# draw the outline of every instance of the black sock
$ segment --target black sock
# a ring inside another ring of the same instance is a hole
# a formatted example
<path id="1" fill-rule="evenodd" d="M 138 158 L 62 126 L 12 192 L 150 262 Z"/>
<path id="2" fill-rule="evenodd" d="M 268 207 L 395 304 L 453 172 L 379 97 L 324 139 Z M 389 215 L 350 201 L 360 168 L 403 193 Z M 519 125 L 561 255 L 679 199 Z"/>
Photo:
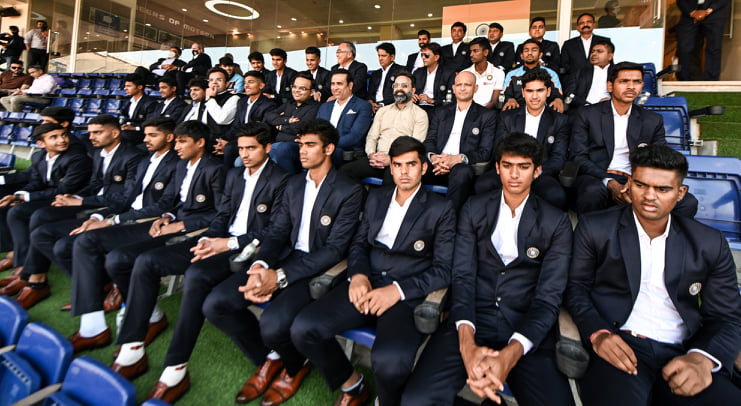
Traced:
<path id="1" fill-rule="evenodd" d="M 38 289 L 36 290 L 42 289 L 48 285 L 47 281 L 43 281 L 43 282 L 30 283 L 29 281 L 28 286 L 32 288 L 33 289 Z"/>

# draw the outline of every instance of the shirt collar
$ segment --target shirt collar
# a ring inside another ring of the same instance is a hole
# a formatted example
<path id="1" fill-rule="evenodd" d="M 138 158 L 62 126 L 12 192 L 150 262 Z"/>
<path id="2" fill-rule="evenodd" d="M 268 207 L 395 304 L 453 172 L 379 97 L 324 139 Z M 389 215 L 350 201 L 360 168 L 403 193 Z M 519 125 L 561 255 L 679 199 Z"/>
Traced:
<path id="1" fill-rule="evenodd" d="M 627 112 L 624 116 L 619 115 L 616 110 L 612 101 L 611 100 L 610 104 L 614 118 L 621 118 L 630 116 L 630 115 L 632 111 L 632 104 L 629 108 Z"/>
<path id="2" fill-rule="evenodd" d="M 401 205 L 396 201 L 396 197 L 398 189 L 398 187 L 394 187 L 394 192 L 392 195 L 392 204 L 394 204 L 398 207 L 403 208 L 407 208 L 414 199 L 418 193 L 422 186 L 422 183 L 420 183 L 414 192 L 406 200 L 403 205 Z"/>
<path id="3" fill-rule="evenodd" d="M 543 114 L 545 110 L 546 107 L 544 105 L 544 107 L 540 112 L 538 115 L 534 115 L 530 114 L 528 109 L 525 106 L 526 118 L 527 116 L 535 118 L 540 118 Z"/>
<path id="4" fill-rule="evenodd" d="M 152 154 L 152 155 L 150 158 L 150 163 L 160 162 L 170 151 L 170 149 L 168 149 L 168 150 L 158 156 L 158 155 L 156 152 Z"/>
<path id="5" fill-rule="evenodd" d="M 307 184 L 310 184 L 313 188 L 314 182 L 310 176 L 310 172 L 308 170 L 305 177 L 305 179 Z M 314 188 L 318 190 L 323 184 L 326 178 L 329 173 L 327 173 L 316 188 Z"/>
<path id="6" fill-rule="evenodd" d="M 245 180 L 259 178 L 263 170 L 266 167 L 267 163 L 267 161 L 271 158 L 267 158 L 259 168 L 253 174 L 249 174 L 249 168 L 245 168 L 243 173 L 243 177 Z"/>
<path id="7" fill-rule="evenodd" d="M 56 159 L 62 154 L 60 153 L 51 158 L 50 159 L 49 155 L 47 151 L 45 159 L 47 163 L 47 164 L 51 164 L 56 161 Z"/>
<path id="8" fill-rule="evenodd" d="M 143 96 L 143 94 L 141 94 L 138 99 L 134 96 L 131 97 L 130 100 L 132 104 L 138 103 L 141 99 Z"/>
<path id="9" fill-rule="evenodd" d="M 121 145 L 121 142 L 118 142 L 120 143 L 109 152 L 104 149 L 101 149 L 100 151 L 100 155 L 102 158 L 106 158 L 109 156 L 113 156 L 118 149 Z"/>
<path id="10" fill-rule="evenodd" d="M 186 168 L 189 172 L 197 167 L 200 162 L 202 159 L 203 158 L 199 158 L 199 160 L 192 164 L 189 161 Z"/>
<path id="11" fill-rule="evenodd" d="M 648 241 L 652 241 L 652 240 L 645 231 L 643 227 L 640 223 L 634 211 L 632 211 L 633 216 L 638 232 L 639 239 L 645 239 Z M 671 224 L 671 214 L 670 214 L 667 222 L 666 227 L 662 234 L 653 239 L 663 239 L 665 240 L 668 236 Z"/>
<path id="12" fill-rule="evenodd" d="M 503 192 L 502 192 L 501 196 L 500 205 L 500 212 L 501 214 L 504 210 L 507 214 L 511 213 L 511 208 L 506 204 L 505 199 Z M 529 198 L 529 193 L 528 195 L 516 209 L 515 207 L 515 217 L 520 217 L 524 208 L 524 207 L 527 202 Z"/>

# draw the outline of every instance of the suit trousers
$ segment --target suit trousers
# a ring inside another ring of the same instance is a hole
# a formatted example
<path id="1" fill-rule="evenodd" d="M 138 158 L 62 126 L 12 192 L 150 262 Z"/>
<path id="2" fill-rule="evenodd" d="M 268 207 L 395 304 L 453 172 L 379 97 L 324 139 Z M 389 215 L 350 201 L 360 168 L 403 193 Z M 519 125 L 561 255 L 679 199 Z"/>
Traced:
<path id="1" fill-rule="evenodd" d="M 555 177 L 547 175 L 541 175 L 533 181 L 531 188 L 532 192 L 554 206 L 563 210 L 567 210 L 567 197 L 565 189 L 561 185 L 559 180 Z M 476 180 L 475 187 L 475 194 L 481 194 L 496 190 L 502 190 L 502 185 L 500 176 L 496 173 L 496 169 L 492 168 L 483 174 Z"/>
<path id="2" fill-rule="evenodd" d="M 69 232 L 81 225 L 87 219 L 78 219 L 74 218 L 41 225 L 31 232 L 31 243 L 30 248 L 26 257 L 25 264 L 23 271 L 23 275 L 40 274 L 47 273 L 51 264 L 54 263 L 68 276 L 72 277 L 72 250 L 74 241 L 79 235 L 70 236 Z"/>
<path id="3" fill-rule="evenodd" d="M 344 164 L 339 171 L 345 176 L 358 182 L 367 177 L 374 177 L 383 179 L 383 185 L 390 185 L 394 183 L 388 167 L 381 169 L 375 168 L 370 166 L 368 157 L 364 157 Z"/>
<path id="4" fill-rule="evenodd" d="M 183 291 L 178 319 L 165 359 L 165 366 L 177 365 L 188 361 L 196 344 L 198 336 L 205 320 L 206 309 L 204 304 L 212 291 L 216 288 L 224 285 L 225 293 L 235 294 L 235 299 L 241 299 L 243 309 L 234 309 L 234 311 L 243 310 L 251 313 L 244 304 L 243 295 L 237 290 L 238 286 L 244 285 L 248 277 L 245 272 L 231 273 L 229 266 L 229 257 L 234 255 L 235 251 L 228 251 L 196 262 L 191 265 L 189 261 L 183 268 L 185 272 Z M 262 344 L 256 320 L 253 329 L 238 334 L 256 337 L 258 344 L 255 349 L 243 350 L 256 365 L 260 364 L 267 354 L 268 350 Z M 174 262 L 172 258 L 168 258 L 166 262 Z M 195 245 L 190 242 L 189 246 Z"/>
<path id="5" fill-rule="evenodd" d="M 434 175 L 432 171 L 433 167 L 429 163 L 427 172 L 423 177 L 423 183 L 446 186 L 447 188 L 446 198 L 452 202 L 457 212 L 469 197 L 473 194 L 474 188 L 474 175 L 473 170 L 470 165 L 464 164 L 458 164 L 453 167 L 447 175 Z"/>
<path id="6" fill-rule="evenodd" d="M 121 330 L 118 337 L 117 342 L 121 344 L 138 341 L 144 341 L 148 328 L 148 323 L 157 300 L 161 277 L 172 275 L 182 275 L 188 267 L 193 256 L 189 249 L 197 243 L 196 238 L 191 238 L 177 244 L 150 249 L 137 256 L 134 263 L 127 281 L 123 281 L 126 277 L 126 272 L 108 274 L 124 293 L 120 286 L 127 286 L 126 309 Z M 179 312 L 184 313 L 182 306 Z"/>
<path id="7" fill-rule="evenodd" d="M 575 184 L 577 195 L 575 206 L 577 214 L 583 214 L 608 208 L 616 204 L 612 198 L 610 192 L 604 184 L 602 180 L 590 175 L 578 175 Z M 694 218 L 698 208 L 698 201 L 689 191 L 682 200 L 678 202 L 672 212 L 672 214 L 690 218 Z M 627 178 L 621 177 L 617 180 L 622 184 L 627 183 Z"/>
<path id="8" fill-rule="evenodd" d="M 454 323 L 450 321 L 431 338 L 417 364 L 413 374 L 402 397 L 401 405 L 434 405 L 445 406 L 454 404 L 456 395 L 466 383 L 467 373 L 459 349 L 458 334 Z M 566 376 L 560 373 L 555 363 L 555 339 L 552 333 L 537 347 L 521 358 L 507 376 L 506 381 L 515 396 L 519 405 L 525 406 L 536 405 L 573 405 L 573 399 Z M 500 317 L 490 330 L 484 325 L 477 323 L 476 344 L 494 349 L 500 349 L 506 346 L 512 332 L 510 328 L 495 328 L 507 324 L 499 312 Z"/>
<path id="9" fill-rule="evenodd" d="M 290 174 L 298 173 L 302 168 L 299 159 L 299 147 L 297 143 L 293 142 L 277 142 L 272 144 L 270 156 L 273 161 Z"/>
<path id="10" fill-rule="evenodd" d="M 335 337 L 345 331 L 364 326 L 376 326 L 376 337 L 371 352 L 372 368 L 381 405 L 399 405 L 401 394 L 413 368 L 417 350 L 424 337 L 416 328 L 414 322 L 414 308 L 412 303 L 398 302 L 379 317 L 361 314 L 348 299 L 349 282 L 345 281 L 318 300 L 310 305 L 297 316 L 291 328 L 291 339 L 301 353 L 307 356 L 322 375 L 332 391 L 338 389 L 352 374 L 354 370 Z"/>
<path id="11" fill-rule="evenodd" d="M 113 280 L 118 286 L 123 298 L 127 297 L 129 288 L 129 277 L 137 256 L 145 251 L 165 245 L 168 239 L 174 237 L 170 235 L 153 238 L 148 234 L 151 222 L 122 225 L 89 231 L 84 233 L 74 241 L 73 255 L 72 314 L 78 315 L 102 310 L 104 297 L 103 287 L 109 280 Z"/>
<path id="12" fill-rule="evenodd" d="M 725 371 L 714 372 L 712 384 L 694 397 L 685 397 L 672 394 L 667 382 L 662 378 L 662 369 L 671 359 L 686 353 L 682 346 L 662 343 L 649 339 L 638 338 L 621 331 L 620 336 L 633 350 L 638 361 L 637 370 L 639 374 L 632 376 L 619 370 L 598 356 L 590 349 L 590 362 L 586 374 L 579 382 L 582 402 L 586 406 L 597 405 L 604 406 L 623 405 L 627 406 L 658 405 L 720 405 L 735 403 L 730 399 L 741 399 L 741 390 L 733 384 Z"/>
<path id="13" fill-rule="evenodd" d="M 40 200 L 34 201 L 26 202 L 8 209 L 6 215 L 6 225 L 12 239 L 12 245 L 14 253 L 14 267 L 23 266 L 30 246 L 30 233 L 39 224 L 34 217 L 34 213 L 45 208 L 50 207 L 51 200 Z"/>
<path id="14" fill-rule="evenodd" d="M 692 54 L 696 44 L 698 32 L 702 33 L 705 38 L 705 65 L 704 69 L 703 80 L 708 81 L 715 81 L 719 80 L 721 68 L 721 57 L 723 37 L 723 31 L 725 24 L 728 7 L 724 7 L 720 12 L 713 12 L 704 20 L 698 23 L 694 23 L 692 18 L 683 14 L 680 18 L 677 31 L 677 55 L 679 59 L 679 63 L 682 67 L 681 71 L 677 74 L 679 80 L 691 80 L 691 76 Z"/>

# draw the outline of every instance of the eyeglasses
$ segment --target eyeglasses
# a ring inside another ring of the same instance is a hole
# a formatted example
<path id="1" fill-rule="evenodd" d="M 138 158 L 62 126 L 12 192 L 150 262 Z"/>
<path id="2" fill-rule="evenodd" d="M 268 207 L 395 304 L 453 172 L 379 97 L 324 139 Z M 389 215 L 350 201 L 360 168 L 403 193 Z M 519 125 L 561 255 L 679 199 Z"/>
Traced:
<path id="1" fill-rule="evenodd" d="M 10 69 L 17 70 L 21 70 L 23 69 L 22 66 L 11 66 Z"/>
<path id="2" fill-rule="evenodd" d="M 392 87 L 395 88 L 407 88 L 411 86 L 407 83 L 393 83 Z"/>
<path id="3" fill-rule="evenodd" d="M 311 89 L 304 86 L 291 86 L 291 89 L 300 91 L 304 92 L 303 91 L 311 90 Z"/>
<path id="4" fill-rule="evenodd" d="M 428 53 L 421 53 L 421 56 L 424 58 L 429 58 L 432 56 Z"/>

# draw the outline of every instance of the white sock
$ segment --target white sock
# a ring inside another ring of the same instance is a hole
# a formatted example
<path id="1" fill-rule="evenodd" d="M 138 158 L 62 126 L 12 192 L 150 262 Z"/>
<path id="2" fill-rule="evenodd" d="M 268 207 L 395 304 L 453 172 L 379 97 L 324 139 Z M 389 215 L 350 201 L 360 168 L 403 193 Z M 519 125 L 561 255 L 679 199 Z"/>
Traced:
<path id="1" fill-rule="evenodd" d="M 267 355 L 267 359 L 274 360 L 278 360 L 281 358 L 279 354 L 277 353 L 278 352 L 272 351 Z"/>
<path id="2" fill-rule="evenodd" d="M 164 316 L 164 312 L 160 309 L 158 305 L 155 304 L 155 306 L 149 320 L 149 323 L 155 323 L 160 321 Z"/>
<path id="3" fill-rule="evenodd" d="M 85 337 L 87 338 L 96 336 L 108 329 L 105 318 L 105 314 L 103 310 L 84 314 L 80 318 L 80 327 L 79 332 L 81 337 Z"/>
<path id="4" fill-rule="evenodd" d="M 125 366 L 129 366 L 134 364 L 138 361 L 145 356 L 144 341 L 127 343 L 126 343 L 121 346 L 121 350 L 115 362 L 120 365 Z"/>
<path id="5" fill-rule="evenodd" d="M 376 397 L 374 403 L 375 406 L 379 406 L 379 397 Z"/>
<path id="6" fill-rule="evenodd" d="M 169 387 L 175 386 L 181 382 L 184 378 L 187 371 L 187 363 L 177 364 L 179 365 L 170 366 L 166 367 L 159 379 L 159 381 L 164 383 Z"/>
<path id="7" fill-rule="evenodd" d="M 343 388 L 342 391 L 347 393 L 352 391 L 360 386 L 363 382 L 364 375 L 360 374 L 360 377 L 356 383 L 355 383 L 350 387 L 346 389 Z"/>

